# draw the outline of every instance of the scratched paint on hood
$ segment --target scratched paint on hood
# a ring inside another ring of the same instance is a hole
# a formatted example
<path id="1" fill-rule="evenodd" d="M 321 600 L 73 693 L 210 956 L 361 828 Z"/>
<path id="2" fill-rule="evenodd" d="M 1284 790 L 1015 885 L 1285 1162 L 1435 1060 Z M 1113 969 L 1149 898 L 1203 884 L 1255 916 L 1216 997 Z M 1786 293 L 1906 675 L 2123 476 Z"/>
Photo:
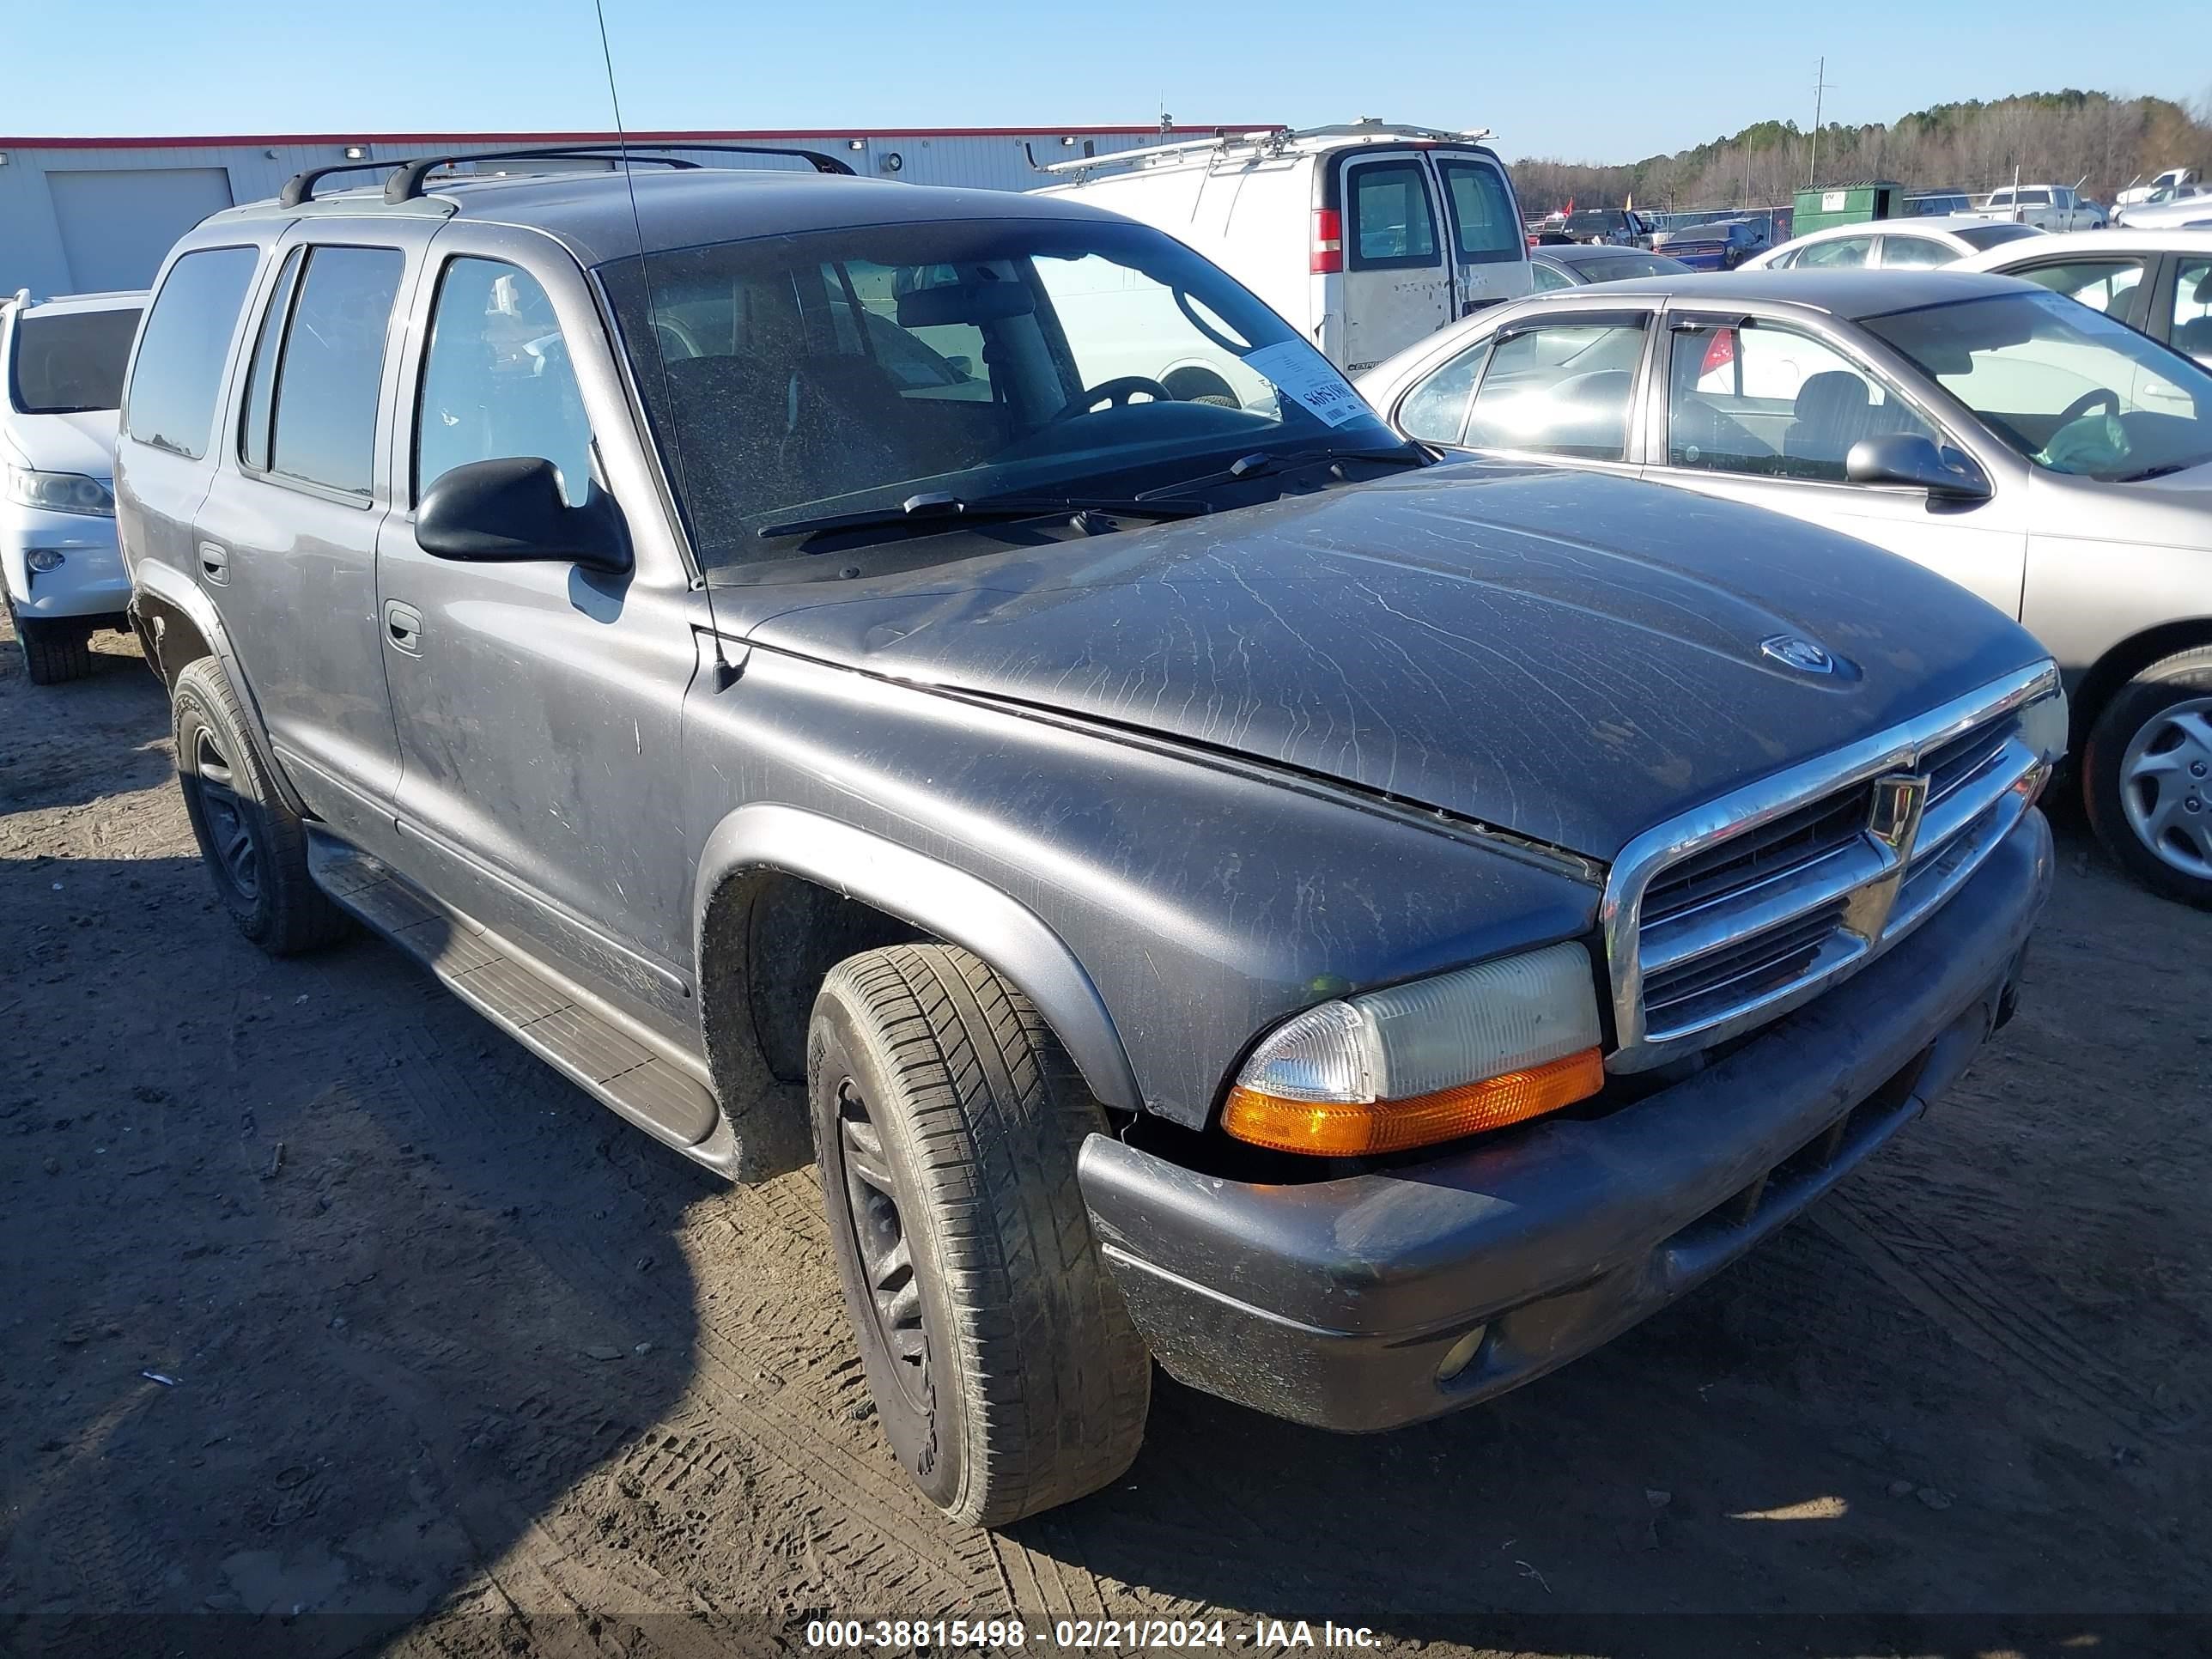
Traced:
<path id="1" fill-rule="evenodd" d="M 1458 464 L 1190 520 L 964 557 L 881 580 L 742 590 L 756 642 L 903 680 L 1050 708 L 1282 763 L 1607 859 L 1641 829 L 1725 789 L 1909 717 L 2043 654 L 2012 620 L 1926 570 L 1852 539 L 1757 509 L 1605 475 Z M 1760 652 L 1778 635 L 1802 635 L 1841 659 L 1840 672 L 1809 675 Z"/>

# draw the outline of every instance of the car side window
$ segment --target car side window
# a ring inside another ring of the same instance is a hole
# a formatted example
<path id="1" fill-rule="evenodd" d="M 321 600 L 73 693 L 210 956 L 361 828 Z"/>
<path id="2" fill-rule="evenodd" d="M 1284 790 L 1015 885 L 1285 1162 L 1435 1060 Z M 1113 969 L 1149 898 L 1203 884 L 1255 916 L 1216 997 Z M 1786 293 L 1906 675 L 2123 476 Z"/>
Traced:
<path id="1" fill-rule="evenodd" d="M 1434 443 L 1457 445 L 1464 428 L 1470 397 L 1489 356 L 1491 343 L 1486 339 L 1452 357 L 1418 385 L 1400 404 L 1397 424 L 1410 436 Z"/>
<path id="2" fill-rule="evenodd" d="M 2179 260 L 2174 292 L 2174 307 L 2168 342 L 2174 349 L 2212 368 L 2212 258 Z"/>
<path id="3" fill-rule="evenodd" d="M 1348 230 L 1349 264 L 1352 269 L 1425 266 L 1437 264 L 1437 238 L 1425 167 L 1416 160 L 1370 163 L 1351 169 L 1348 177 L 1351 212 Z"/>
<path id="4" fill-rule="evenodd" d="M 125 395 L 123 428 L 133 441 L 196 460 L 207 453 L 221 392 L 222 367 L 260 255 L 258 247 L 240 246 L 199 250 L 182 255 L 172 266 L 143 325 Z"/>
<path id="5" fill-rule="evenodd" d="M 1540 292 L 1552 291 L 1572 286 L 1571 279 L 1557 267 L 1545 263 L 1538 262 L 1531 264 L 1534 291 Z"/>
<path id="6" fill-rule="evenodd" d="M 1838 238 L 1807 246 L 1800 251 L 1795 264 L 1800 269 L 1827 268 L 1832 269 L 1865 266 L 1869 261 L 1875 239 L 1871 234 Z"/>
<path id="7" fill-rule="evenodd" d="M 270 472 L 364 498 L 370 494 L 379 400 L 391 315 L 406 260 L 400 250 L 320 244 L 308 251 L 284 335 L 275 383 L 269 456 Z"/>
<path id="8" fill-rule="evenodd" d="M 1677 325 L 1668 351 L 1668 462 L 1674 466 L 1788 478 L 1841 482 L 1850 447 L 1863 438 L 1900 434 L 1918 434 L 1941 445 L 1942 437 L 1877 377 L 1814 336 L 1791 327 L 1753 323 Z"/>
<path id="9" fill-rule="evenodd" d="M 295 246 L 288 253 L 262 319 L 250 368 L 240 422 L 239 454 L 241 464 L 257 471 L 268 470 L 270 430 L 276 379 L 276 362 L 306 249 Z"/>
<path id="10" fill-rule="evenodd" d="M 2014 270 L 2010 274 L 2069 297 L 2107 314 L 2124 309 L 2126 297 L 2141 282 L 2144 268 L 2142 261 L 2129 258 L 2051 262 Z"/>
<path id="11" fill-rule="evenodd" d="M 1497 337 L 1473 403 L 1463 441 L 1466 447 L 1524 451 L 1593 460 L 1620 461 L 1625 456 L 1630 405 L 1645 334 L 1640 319 L 1614 318 L 1605 320 L 1560 320 L 1537 325 Z"/>
<path id="12" fill-rule="evenodd" d="M 532 458 L 550 461 L 558 469 L 564 497 L 571 506 L 581 504 L 590 489 L 592 434 L 571 360 L 549 297 L 537 279 L 511 263 L 462 256 L 450 260 L 441 274 L 418 394 L 414 471 L 416 499 L 454 467 L 488 459 Z"/>
<path id="13" fill-rule="evenodd" d="M 1931 268 L 1948 264 L 1960 257 L 1948 247 L 1932 238 L 1893 234 L 1882 238 L 1881 264 L 1886 267 Z"/>

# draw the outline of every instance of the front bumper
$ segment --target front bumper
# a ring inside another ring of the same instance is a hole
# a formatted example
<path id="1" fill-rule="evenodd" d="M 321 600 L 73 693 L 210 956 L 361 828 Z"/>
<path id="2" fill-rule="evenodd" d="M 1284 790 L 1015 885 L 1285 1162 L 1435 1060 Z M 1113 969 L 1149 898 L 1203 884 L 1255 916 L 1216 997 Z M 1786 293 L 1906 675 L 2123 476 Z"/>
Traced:
<path id="1" fill-rule="evenodd" d="M 41 619 L 123 617 L 128 604 L 131 585 L 119 553 L 115 520 L 91 515 L 54 513 L 0 501 L 0 566 L 9 599 L 19 616 Z M 62 553 L 62 563 L 53 570 L 40 573 L 29 568 L 29 554 L 44 548 Z"/>
<path id="2" fill-rule="evenodd" d="M 1675 1298 L 1794 1218 L 1913 1119 L 1964 1070 L 1986 1036 L 2009 1012 L 2027 939 L 2051 889 L 2052 847 L 2044 817 L 2031 810 L 1942 909 L 1883 957 L 1697 1075 L 1595 1121 L 1553 1120 L 1392 1170 L 1296 1186 L 1252 1185 L 1199 1175 L 1103 1135 L 1085 1143 L 1079 1175 L 1095 1234 L 1156 1358 L 1178 1381 L 1273 1414 L 1323 1428 L 1372 1431 L 1432 1417 L 1508 1391 L 1589 1352 Z M 1481 1330 L 1474 1356 L 1445 1378 L 1438 1369 L 1462 1339 Z"/>

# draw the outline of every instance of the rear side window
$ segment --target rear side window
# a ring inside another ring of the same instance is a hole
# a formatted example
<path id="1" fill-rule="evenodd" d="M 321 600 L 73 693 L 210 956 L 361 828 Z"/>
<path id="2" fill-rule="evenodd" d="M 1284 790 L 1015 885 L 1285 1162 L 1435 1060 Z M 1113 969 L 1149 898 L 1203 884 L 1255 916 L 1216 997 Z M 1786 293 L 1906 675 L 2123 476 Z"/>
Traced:
<path id="1" fill-rule="evenodd" d="M 1893 268 L 1935 268 L 1952 263 L 1958 256 L 1945 245 L 1930 238 L 1893 235 L 1883 239 L 1882 265 Z"/>
<path id="2" fill-rule="evenodd" d="M 309 252 L 289 320 L 276 377 L 268 470 L 274 473 L 365 498 L 370 492 L 378 405 L 390 319 L 405 261 L 398 249 L 327 246 Z"/>
<path id="3" fill-rule="evenodd" d="M 221 374 L 233 334 L 260 255 L 257 247 L 202 249 L 184 255 L 172 266 L 144 325 L 126 394 L 125 429 L 133 441 L 197 460 L 207 453 L 221 388 Z"/>
<path id="4" fill-rule="evenodd" d="M 2141 282 L 2144 268 L 2138 259 L 2080 259 L 2045 264 L 2010 273 L 2110 315 L 2125 312 L 2127 298 Z"/>
<path id="5" fill-rule="evenodd" d="M 1504 177 L 1497 169 L 1481 162 L 1444 161 L 1438 163 L 1449 199 L 1458 252 L 1462 262 L 1473 264 L 1516 261 L 1525 257 L 1525 235 Z"/>
<path id="6" fill-rule="evenodd" d="M 276 380 L 276 360 L 305 250 L 295 247 L 289 253 L 262 320 L 249 373 L 244 411 L 241 419 L 240 457 L 244 465 L 257 471 L 265 471 L 269 465 L 270 426 Z"/>
<path id="7" fill-rule="evenodd" d="M 1417 160 L 1363 165 L 1350 170 L 1350 264 L 1353 269 L 1429 266 L 1438 263 L 1436 234 L 1425 167 Z"/>
<path id="8" fill-rule="evenodd" d="M 1546 323 L 1498 340 L 1472 406 L 1463 442 L 1468 447 L 1507 449 L 1616 462 L 1624 459 L 1631 401 L 1645 338 L 1641 319 L 1616 321 Z"/>

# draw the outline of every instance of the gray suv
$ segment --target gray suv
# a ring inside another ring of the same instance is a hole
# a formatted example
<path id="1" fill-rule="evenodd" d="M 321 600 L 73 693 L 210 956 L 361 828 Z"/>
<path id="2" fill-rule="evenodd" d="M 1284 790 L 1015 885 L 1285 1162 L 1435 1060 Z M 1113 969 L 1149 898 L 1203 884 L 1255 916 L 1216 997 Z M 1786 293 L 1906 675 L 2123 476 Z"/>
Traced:
<path id="1" fill-rule="evenodd" d="M 1927 1107 L 2006 1016 L 2051 864 L 2038 799 L 2067 730 L 2056 669 L 2015 623 L 1927 571 L 1810 525 L 1623 479 L 1457 460 L 1397 439 L 1282 319 L 1178 241 L 1079 203 L 751 168 L 644 165 L 617 172 L 469 180 L 405 165 L 379 189 L 319 193 L 317 178 L 204 222 L 168 258 L 130 369 L 116 489 L 137 629 L 171 694 L 179 784 L 217 890 L 247 938 L 282 955 L 367 923 L 577 1085 L 666 1145 L 740 1182 L 815 1163 L 864 1369 L 896 1457 L 950 1516 L 995 1525 L 1097 1489 L 1137 1454 L 1155 1361 L 1189 1384 L 1307 1424 L 1369 1431 L 1435 1416 L 1528 1381 L 1613 1336 L 1781 1226 Z"/>

